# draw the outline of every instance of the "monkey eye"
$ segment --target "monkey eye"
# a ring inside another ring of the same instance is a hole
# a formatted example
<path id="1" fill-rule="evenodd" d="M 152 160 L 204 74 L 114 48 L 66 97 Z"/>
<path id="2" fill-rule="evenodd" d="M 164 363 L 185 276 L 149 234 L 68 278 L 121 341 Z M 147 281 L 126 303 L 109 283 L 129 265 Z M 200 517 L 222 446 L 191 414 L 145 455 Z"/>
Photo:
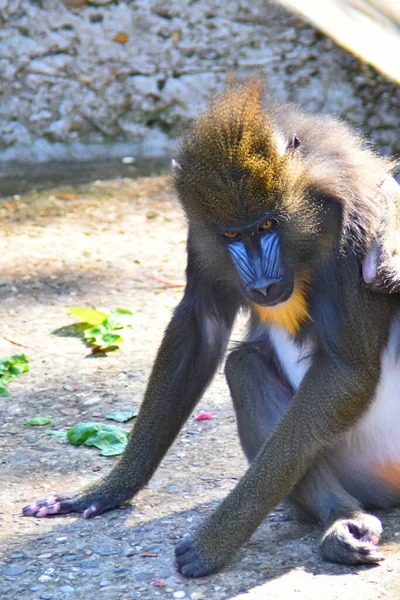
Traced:
<path id="1" fill-rule="evenodd" d="M 225 232 L 227 233 L 223 233 L 224 237 L 228 238 L 229 239 L 234 239 L 238 237 L 239 236 L 239 232 Z"/>
<path id="2" fill-rule="evenodd" d="M 273 224 L 274 224 L 272 220 L 268 220 L 258 226 L 259 231 L 266 231 L 272 228 Z"/>

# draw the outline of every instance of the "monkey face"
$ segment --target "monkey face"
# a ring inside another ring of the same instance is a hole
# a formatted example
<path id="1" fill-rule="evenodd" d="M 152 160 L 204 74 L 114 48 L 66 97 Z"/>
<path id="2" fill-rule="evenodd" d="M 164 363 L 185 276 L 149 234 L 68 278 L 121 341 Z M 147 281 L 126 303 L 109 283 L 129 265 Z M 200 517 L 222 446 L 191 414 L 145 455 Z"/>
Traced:
<path id="1" fill-rule="evenodd" d="M 286 301 L 292 295 L 294 287 L 294 276 L 287 267 L 283 265 L 278 226 L 276 222 L 271 220 L 267 220 L 240 231 L 228 231 L 223 234 L 228 251 L 238 274 L 246 297 L 252 302 L 263 307 L 274 306 Z"/>

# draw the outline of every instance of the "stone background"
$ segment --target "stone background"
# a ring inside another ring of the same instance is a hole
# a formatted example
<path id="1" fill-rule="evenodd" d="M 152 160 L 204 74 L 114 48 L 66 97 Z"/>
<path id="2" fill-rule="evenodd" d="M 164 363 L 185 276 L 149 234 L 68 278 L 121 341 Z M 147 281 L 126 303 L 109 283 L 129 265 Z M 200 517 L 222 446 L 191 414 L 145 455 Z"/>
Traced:
<path id="1" fill-rule="evenodd" d="M 374 140 L 379 150 L 387 154 L 399 152 L 400 89 L 335 45 L 328 39 L 281 8 L 265 0 L 190 0 L 186 1 L 132 0 L 119 1 L 101 0 L 0 0 L 0 157 L 1 161 L 41 162 L 57 159 L 87 159 L 135 153 L 147 155 L 165 153 L 185 122 L 194 115 L 209 93 L 219 88 L 228 77 L 240 77 L 260 71 L 268 75 L 271 91 L 281 99 L 300 102 L 307 109 L 341 115 Z"/>

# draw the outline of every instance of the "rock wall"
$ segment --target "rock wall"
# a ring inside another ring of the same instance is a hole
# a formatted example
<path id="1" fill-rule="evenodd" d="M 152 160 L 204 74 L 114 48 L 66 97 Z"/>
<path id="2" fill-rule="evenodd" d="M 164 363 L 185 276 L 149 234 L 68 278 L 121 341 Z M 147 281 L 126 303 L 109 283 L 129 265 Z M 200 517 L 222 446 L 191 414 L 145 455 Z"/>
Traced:
<path id="1" fill-rule="evenodd" d="M 0 160 L 39 162 L 51 159 L 90 158 L 128 153 L 163 154 L 184 123 L 194 115 L 206 96 L 221 86 L 228 76 L 241 76 L 260 71 L 268 76 L 271 91 L 281 99 L 300 102 L 306 109 L 341 115 L 374 140 L 380 150 L 387 154 L 400 151 L 399 119 L 400 115 L 400 89 L 357 60 L 329 40 L 279 7 L 262 0 L 169 0 L 119 0 L 0 0 Z"/>

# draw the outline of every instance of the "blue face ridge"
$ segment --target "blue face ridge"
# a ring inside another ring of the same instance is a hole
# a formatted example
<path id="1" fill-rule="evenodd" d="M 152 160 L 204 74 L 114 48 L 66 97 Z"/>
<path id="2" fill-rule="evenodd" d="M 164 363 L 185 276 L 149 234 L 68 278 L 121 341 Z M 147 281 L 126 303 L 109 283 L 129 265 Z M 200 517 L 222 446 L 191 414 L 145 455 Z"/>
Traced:
<path id="1" fill-rule="evenodd" d="M 249 290 L 262 288 L 272 281 L 280 281 L 284 275 L 281 262 L 279 238 L 276 232 L 271 232 L 266 235 L 259 236 L 258 250 L 251 249 L 242 241 L 236 241 L 229 243 L 228 249 L 243 285 L 245 289 Z"/>

